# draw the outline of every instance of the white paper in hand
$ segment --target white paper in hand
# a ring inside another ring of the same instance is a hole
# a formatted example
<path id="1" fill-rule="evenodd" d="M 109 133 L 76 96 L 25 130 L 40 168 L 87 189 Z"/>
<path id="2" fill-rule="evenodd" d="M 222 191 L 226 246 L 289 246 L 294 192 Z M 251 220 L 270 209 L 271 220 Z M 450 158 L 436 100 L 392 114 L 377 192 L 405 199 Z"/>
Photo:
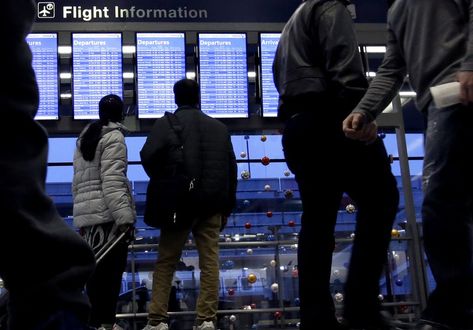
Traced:
<path id="1" fill-rule="evenodd" d="M 454 105 L 460 103 L 460 82 L 452 82 L 448 83 L 431 87 L 430 90 L 434 101 L 437 108 L 442 108 Z"/>

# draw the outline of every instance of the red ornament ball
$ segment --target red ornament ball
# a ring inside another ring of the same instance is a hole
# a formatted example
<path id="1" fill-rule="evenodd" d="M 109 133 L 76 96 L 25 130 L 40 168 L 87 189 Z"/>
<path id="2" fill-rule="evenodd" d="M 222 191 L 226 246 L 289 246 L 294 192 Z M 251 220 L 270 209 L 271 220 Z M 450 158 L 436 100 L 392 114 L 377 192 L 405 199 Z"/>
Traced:
<path id="1" fill-rule="evenodd" d="M 261 163 L 265 166 L 269 165 L 270 164 L 270 160 L 269 157 L 265 156 L 261 158 Z"/>
<path id="2" fill-rule="evenodd" d="M 267 211 L 266 216 L 269 218 L 273 216 L 273 212 L 271 211 Z"/>
<path id="3" fill-rule="evenodd" d="M 252 226 L 250 222 L 246 222 L 244 226 L 245 226 L 246 229 L 250 229 Z"/>
<path id="4" fill-rule="evenodd" d="M 276 319 L 280 319 L 282 314 L 281 313 L 280 311 L 276 311 L 274 314 L 274 318 Z"/>
<path id="5" fill-rule="evenodd" d="M 233 296 L 235 293 L 235 289 L 231 288 L 230 287 L 227 291 L 230 296 Z"/>
<path id="6" fill-rule="evenodd" d="M 293 220 L 291 220 L 288 222 L 288 226 L 291 227 L 295 227 L 296 226 L 296 222 Z"/>

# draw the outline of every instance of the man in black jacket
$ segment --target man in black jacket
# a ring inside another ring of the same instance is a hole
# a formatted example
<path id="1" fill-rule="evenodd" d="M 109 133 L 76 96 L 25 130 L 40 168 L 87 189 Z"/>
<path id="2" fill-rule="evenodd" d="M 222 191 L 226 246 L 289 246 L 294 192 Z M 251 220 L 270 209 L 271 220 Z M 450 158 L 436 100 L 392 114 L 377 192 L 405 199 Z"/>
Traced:
<path id="1" fill-rule="evenodd" d="M 388 14 L 388 40 L 386 54 L 374 80 L 364 97 L 344 122 L 344 129 L 347 136 L 357 139 L 360 131 L 375 118 L 397 93 L 407 74 L 411 85 L 417 94 L 416 101 L 418 109 L 424 113 L 427 119 L 423 176 L 424 199 L 422 207 L 423 235 L 425 249 L 436 286 L 430 295 L 417 329 L 428 330 L 460 329 L 473 330 L 473 179 L 472 170 L 473 130 L 471 126 L 473 119 L 473 2 L 469 0 L 448 0 L 444 1 L 418 0 L 391 0 L 392 5 Z M 457 101 L 449 104 L 437 104 L 433 102 L 430 87 L 457 82 Z"/>
<path id="2" fill-rule="evenodd" d="M 354 141 L 345 137 L 342 130 L 342 121 L 362 97 L 368 85 L 364 73 L 351 17 L 347 7 L 350 1 L 326 0 L 310 0 L 301 4 L 284 27 L 278 46 L 273 65 L 274 81 L 279 94 L 278 116 L 285 121 L 282 143 L 287 164 L 294 174 L 300 190 L 303 209 L 302 224 L 299 237 L 298 258 L 301 329 L 310 330 L 333 330 L 341 327 L 337 321 L 330 286 L 331 266 L 334 243 L 334 228 L 341 199 L 344 191 L 354 200 L 358 208 L 356 229 L 344 298 L 345 308 L 344 313 L 345 323 L 353 329 L 395 329 L 380 315 L 379 290 L 379 281 L 386 258 L 392 225 L 397 211 L 399 195 L 383 143 L 377 136 L 375 124 L 367 125 L 361 133 L 363 142 Z M 317 158 L 312 163 L 307 160 L 309 153 Z"/>
<path id="3" fill-rule="evenodd" d="M 200 330 L 210 330 L 215 329 L 216 315 L 218 304 L 219 274 L 219 251 L 218 246 L 219 234 L 236 203 L 237 168 L 236 161 L 228 130 L 222 122 L 208 116 L 198 109 L 200 100 L 198 84 L 194 80 L 184 79 L 174 84 L 175 101 L 178 107 L 175 113 L 182 128 L 182 140 L 187 174 L 196 179 L 199 204 L 192 211 L 194 215 L 192 227 L 173 230 L 162 228 L 158 253 L 158 259 L 153 277 L 153 290 L 146 330 L 167 330 L 167 306 L 173 275 L 189 233 L 192 232 L 199 253 L 200 279 L 200 291 L 196 307 L 197 311 L 196 328 Z M 165 117 L 156 120 L 140 153 L 143 166 L 152 180 L 154 175 L 162 175 L 168 161 L 170 141 L 175 135 Z M 161 203 L 157 200 L 146 202 Z"/>
<path id="4" fill-rule="evenodd" d="M 5 127 L 0 132 L 0 212 L 1 216 L 0 245 L 0 274 L 9 292 L 9 330 L 83 330 L 88 317 L 90 307 L 87 297 L 83 291 L 85 283 L 93 271 L 95 263 L 93 253 L 83 239 L 69 227 L 57 212 L 52 201 L 45 192 L 45 182 L 48 142 L 46 131 L 33 119 L 38 109 L 38 90 L 32 64 L 31 53 L 25 39 L 31 28 L 35 12 L 35 2 L 31 0 L 4 0 L 0 13 L 0 30 L 5 48 L 0 54 L 0 61 L 4 66 L 4 74 L 7 80 L 0 90 L 1 117 Z"/>

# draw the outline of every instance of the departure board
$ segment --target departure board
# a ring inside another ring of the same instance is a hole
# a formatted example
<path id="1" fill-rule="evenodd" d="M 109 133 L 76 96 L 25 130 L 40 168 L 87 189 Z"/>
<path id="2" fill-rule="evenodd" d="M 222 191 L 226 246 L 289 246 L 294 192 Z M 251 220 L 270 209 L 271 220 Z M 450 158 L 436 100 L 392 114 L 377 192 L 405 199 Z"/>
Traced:
<path id="1" fill-rule="evenodd" d="M 155 118 L 163 116 L 165 111 L 174 111 L 176 107 L 173 90 L 175 82 L 184 78 L 186 74 L 185 67 L 185 37 L 184 33 L 137 33 L 136 38 L 137 73 L 138 113 L 138 118 Z"/>
<path id="2" fill-rule="evenodd" d="M 248 82 L 247 65 L 246 34 L 226 34 L 222 33 L 212 34 L 200 33 L 199 38 L 199 75 L 201 94 L 201 108 L 204 113 L 216 118 L 244 118 L 248 117 Z"/>
<path id="3" fill-rule="evenodd" d="M 26 40 L 32 52 L 32 64 L 34 69 L 39 90 L 39 107 L 35 119 L 40 120 L 55 120 L 59 118 L 58 114 L 59 98 L 58 70 L 57 33 L 32 33 L 27 36 Z"/>
<path id="4" fill-rule="evenodd" d="M 272 68 L 274 58 L 276 50 L 280 37 L 281 33 L 260 33 L 260 45 L 261 67 L 261 78 L 262 100 L 262 111 L 264 117 L 276 117 L 278 105 L 279 95 L 274 84 Z"/>
<path id="5" fill-rule="evenodd" d="M 121 33 L 72 33 L 73 81 L 73 101 L 74 119 L 98 119 L 98 103 L 103 96 L 113 93 L 122 97 L 123 92 L 122 61 L 122 44 Z"/>

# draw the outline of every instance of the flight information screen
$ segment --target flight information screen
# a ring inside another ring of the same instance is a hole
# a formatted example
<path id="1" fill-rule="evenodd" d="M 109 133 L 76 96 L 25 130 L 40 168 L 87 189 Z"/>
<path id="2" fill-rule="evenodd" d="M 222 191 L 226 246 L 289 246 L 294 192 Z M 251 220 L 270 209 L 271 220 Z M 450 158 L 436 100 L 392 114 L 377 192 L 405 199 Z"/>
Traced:
<path id="1" fill-rule="evenodd" d="M 39 90 L 39 107 L 35 119 L 40 120 L 55 120 L 59 118 L 58 113 L 59 100 L 58 69 L 57 34 L 53 33 L 32 33 L 27 36 L 26 40 L 32 52 L 32 64 L 34 69 Z"/>
<path id="2" fill-rule="evenodd" d="M 173 111 L 177 108 L 174 99 L 173 86 L 176 81 L 185 78 L 185 37 L 184 33 L 137 33 L 136 38 L 137 73 L 138 113 L 138 118 L 154 118 L 161 117 L 165 111 Z"/>
<path id="3" fill-rule="evenodd" d="M 247 63 L 246 34 L 209 34 L 201 33 L 199 36 L 199 68 L 201 95 L 201 107 L 202 111 L 211 116 L 217 118 L 244 118 L 248 117 L 248 82 Z"/>
<path id="4" fill-rule="evenodd" d="M 277 117 L 277 112 L 279 95 L 274 84 L 272 69 L 273 62 L 276 50 L 280 37 L 281 33 L 260 33 L 260 38 L 261 71 L 262 106 L 263 117 Z"/>
<path id="5" fill-rule="evenodd" d="M 73 99 L 74 119 L 98 119 L 98 103 L 103 96 L 113 93 L 121 97 L 123 93 L 122 58 L 122 42 L 121 33 L 72 33 L 73 81 Z"/>

